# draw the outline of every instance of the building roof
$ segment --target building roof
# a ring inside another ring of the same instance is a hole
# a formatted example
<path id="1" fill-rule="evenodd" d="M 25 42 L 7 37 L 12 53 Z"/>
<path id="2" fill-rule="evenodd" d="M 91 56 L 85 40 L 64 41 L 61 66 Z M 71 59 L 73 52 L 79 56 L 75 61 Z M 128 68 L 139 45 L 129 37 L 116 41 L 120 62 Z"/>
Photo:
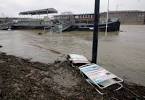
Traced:
<path id="1" fill-rule="evenodd" d="M 49 8 L 45 9 L 35 10 L 30 11 L 20 12 L 19 15 L 37 15 L 44 14 L 57 13 L 57 10 L 53 8 Z"/>

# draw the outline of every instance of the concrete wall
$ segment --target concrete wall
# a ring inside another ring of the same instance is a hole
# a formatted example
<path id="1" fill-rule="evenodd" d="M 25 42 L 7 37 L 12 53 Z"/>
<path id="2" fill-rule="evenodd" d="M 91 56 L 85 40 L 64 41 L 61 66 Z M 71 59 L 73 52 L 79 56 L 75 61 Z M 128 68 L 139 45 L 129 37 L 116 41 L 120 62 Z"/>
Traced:
<path id="1" fill-rule="evenodd" d="M 109 18 L 119 18 L 121 22 L 121 24 L 141 24 L 139 25 L 145 24 L 145 11 L 111 11 L 109 14 Z M 106 13 L 104 12 L 105 13 L 101 13 L 100 18 L 105 19 L 106 17 Z"/>

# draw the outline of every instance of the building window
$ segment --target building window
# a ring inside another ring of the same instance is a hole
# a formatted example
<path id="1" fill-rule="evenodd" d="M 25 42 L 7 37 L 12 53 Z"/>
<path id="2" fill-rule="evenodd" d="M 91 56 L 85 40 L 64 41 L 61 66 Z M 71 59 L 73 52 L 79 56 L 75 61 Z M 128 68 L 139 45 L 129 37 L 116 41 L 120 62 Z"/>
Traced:
<path id="1" fill-rule="evenodd" d="M 76 19 L 80 18 L 78 17 L 80 16 L 75 16 Z"/>

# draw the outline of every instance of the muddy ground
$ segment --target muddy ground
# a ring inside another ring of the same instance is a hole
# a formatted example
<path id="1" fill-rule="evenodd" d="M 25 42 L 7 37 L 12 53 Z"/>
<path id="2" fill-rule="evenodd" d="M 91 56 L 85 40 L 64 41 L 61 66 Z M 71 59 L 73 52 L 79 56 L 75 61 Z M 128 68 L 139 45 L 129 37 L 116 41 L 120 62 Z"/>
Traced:
<path id="1" fill-rule="evenodd" d="M 144 100 L 145 98 L 145 87 L 136 84 L 124 82 L 124 88 L 116 92 L 116 91 L 107 90 L 107 94 L 103 96 L 99 95 L 94 89 L 94 88 L 89 85 L 84 79 L 77 69 L 74 68 L 70 66 L 68 62 L 64 60 L 62 61 L 57 61 L 52 64 L 45 64 L 37 62 L 31 62 L 30 59 L 24 59 L 3 53 L 1 51 L 0 56 L 0 100 Z M 125 89 L 128 88 L 129 90 Z M 52 58 L 47 58 L 50 59 Z"/>

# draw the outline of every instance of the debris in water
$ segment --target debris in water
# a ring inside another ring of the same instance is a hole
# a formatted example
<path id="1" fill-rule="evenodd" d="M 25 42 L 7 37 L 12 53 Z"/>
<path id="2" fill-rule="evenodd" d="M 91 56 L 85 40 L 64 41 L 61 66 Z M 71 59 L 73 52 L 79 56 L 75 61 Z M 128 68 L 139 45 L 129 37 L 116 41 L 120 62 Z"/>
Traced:
<path id="1" fill-rule="evenodd" d="M 39 45 L 35 45 L 33 44 L 32 46 L 38 47 L 43 49 L 51 51 L 53 53 L 58 54 L 62 54 L 62 53 L 56 50 L 43 47 Z"/>
<path id="2" fill-rule="evenodd" d="M 40 33 L 39 31 L 38 35 L 42 35 L 41 31 Z"/>

